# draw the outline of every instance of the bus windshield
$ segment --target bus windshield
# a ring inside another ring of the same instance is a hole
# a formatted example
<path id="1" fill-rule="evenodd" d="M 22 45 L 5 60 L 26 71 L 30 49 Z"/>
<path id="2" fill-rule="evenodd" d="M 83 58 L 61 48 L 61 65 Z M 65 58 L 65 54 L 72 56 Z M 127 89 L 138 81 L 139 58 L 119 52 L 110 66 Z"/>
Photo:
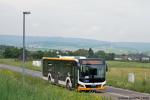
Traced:
<path id="1" fill-rule="evenodd" d="M 105 70 L 105 65 L 81 65 L 79 71 L 79 80 L 86 83 L 91 82 L 103 82 L 105 79 L 105 72 L 106 68 Z"/>

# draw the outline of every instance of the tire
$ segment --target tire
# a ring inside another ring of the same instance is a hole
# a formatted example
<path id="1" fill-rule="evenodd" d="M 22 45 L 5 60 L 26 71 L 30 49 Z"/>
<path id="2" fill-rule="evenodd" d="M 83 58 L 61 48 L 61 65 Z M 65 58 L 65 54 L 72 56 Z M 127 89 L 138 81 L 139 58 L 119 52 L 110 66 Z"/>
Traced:
<path id="1" fill-rule="evenodd" d="M 71 90 L 71 86 L 69 85 L 70 83 L 68 80 L 66 83 L 66 88 L 67 90 Z"/>
<path id="2" fill-rule="evenodd" d="M 51 78 L 52 77 L 48 76 L 48 82 L 51 84 L 52 83 Z"/>

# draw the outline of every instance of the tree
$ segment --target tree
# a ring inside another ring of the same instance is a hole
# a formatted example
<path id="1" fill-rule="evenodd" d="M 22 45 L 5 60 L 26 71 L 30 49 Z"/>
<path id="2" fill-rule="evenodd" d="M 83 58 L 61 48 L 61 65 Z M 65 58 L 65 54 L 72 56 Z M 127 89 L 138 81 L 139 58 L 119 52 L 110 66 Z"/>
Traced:
<path id="1" fill-rule="evenodd" d="M 19 49 L 15 47 L 10 47 L 6 48 L 3 54 L 5 58 L 19 58 L 20 54 L 21 54 L 20 49 Z"/>
<path id="2" fill-rule="evenodd" d="M 105 59 L 109 60 L 114 60 L 115 54 L 113 53 L 108 53 L 108 58 Z"/>
<path id="3" fill-rule="evenodd" d="M 87 57 L 88 55 L 88 50 L 83 49 L 79 49 L 73 53 L 73 56 L 83 56 Z"/>
<path id="4" fill-rule="evenodd" d="M 44 53 L 45 52 L 43 52 L 39 50 L 40 51 L 36 51 L 32 52 L 30 58 L 37 59 L 41 59 L 43 57 Z"/>
<path id="5" fill-rule="evenodd" d="M 101 58 L 105 59 L 106 57 L 106 53 L 103 51 L 100 50 L 95 53 L 95 55 L 99 58 Z"/>
<path id="6" fill-rule="evenodd" d="M 90 58 L 94 58 L 95 56 L 94 52 L 91 47 L 90 49 L 89 47 L 88 54 L 89 59 Z"/>
<path id="7" fill-rule="evenodd" d="M 102 58 L 108 60 L 114 60 L 115 54 L 113 53 L 106 53 L 103 51 L 98 51 L 95 53 L 98 58 Z"/>

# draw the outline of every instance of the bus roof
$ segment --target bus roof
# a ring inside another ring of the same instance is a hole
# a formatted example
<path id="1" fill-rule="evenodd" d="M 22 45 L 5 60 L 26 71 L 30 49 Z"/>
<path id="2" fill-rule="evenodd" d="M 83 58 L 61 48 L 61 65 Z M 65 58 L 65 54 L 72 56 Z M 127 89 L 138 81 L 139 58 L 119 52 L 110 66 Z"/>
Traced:
<path id="1" fill-rule="evenodd" d="M 73 61 L 77 61 L 79 59 L 86 59 L 86 57 L 82 56 L 60 56 L 60 55 L 57 57 L 43 57 L 43 59 L 54 60 L 60 60 Z"/>
<path id="2" fill-rule="evenodd" d="M 44 59 L 53 60 L 61 60 L 72 61 L 76 61 L 76 59 L 72 58 L 57 58 L 47 57 L 43 57 L 43 61 Z"/>
<path id="3" fill-rule="evenodd" d="M 86 59 L 86 57 L 82 56 L 62 56 L 60 55 L 57 57 L 62 58 L 68 58 L 81 59 Z"/>

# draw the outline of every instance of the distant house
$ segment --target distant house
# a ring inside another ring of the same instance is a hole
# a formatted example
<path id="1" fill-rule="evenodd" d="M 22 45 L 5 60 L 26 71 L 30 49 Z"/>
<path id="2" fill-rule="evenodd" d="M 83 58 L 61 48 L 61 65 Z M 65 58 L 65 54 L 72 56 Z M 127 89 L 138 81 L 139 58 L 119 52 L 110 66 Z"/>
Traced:
<path id="1" fill-rule="evenodd" d="M 129 54 L 128 56 L 128 60 L 131 61 L 140 61 L 141 57 L 140 55 L 136 54 Z"/>
<path id="2" fill-rule="evenodd" d="M 126 55 L 116 55 L 114 59 L 115 60 L 119 61 L 123 61 L 128 60 L 128 56 Z"/>
<path id="3" fill-rule="evenodd" d="M 129 62 L 130 61 L 132 61 L 134 60 L 130 57 L 128 57 Z"/>
<path id="4" fill-rule="evenodd" d="M 121 61 L 122 59 L 123 58 L 115 57 L 114 60 Z"/>
<path id="5" fill-rule="evenodd" d="M 141 54 L 130 54 L 128 55 L 116 55 L 114 59 L 114 60 L 121 61 L 132 61 L 145 62 L 150 62 L 150 56 L 148 56 Z"/>
<path id="6" fill-rule="evenodd" d="M 144 57 L 142 57 L 141 60 L 143 62 L 150 62 L 150 57 L 146 56 Z"/>

